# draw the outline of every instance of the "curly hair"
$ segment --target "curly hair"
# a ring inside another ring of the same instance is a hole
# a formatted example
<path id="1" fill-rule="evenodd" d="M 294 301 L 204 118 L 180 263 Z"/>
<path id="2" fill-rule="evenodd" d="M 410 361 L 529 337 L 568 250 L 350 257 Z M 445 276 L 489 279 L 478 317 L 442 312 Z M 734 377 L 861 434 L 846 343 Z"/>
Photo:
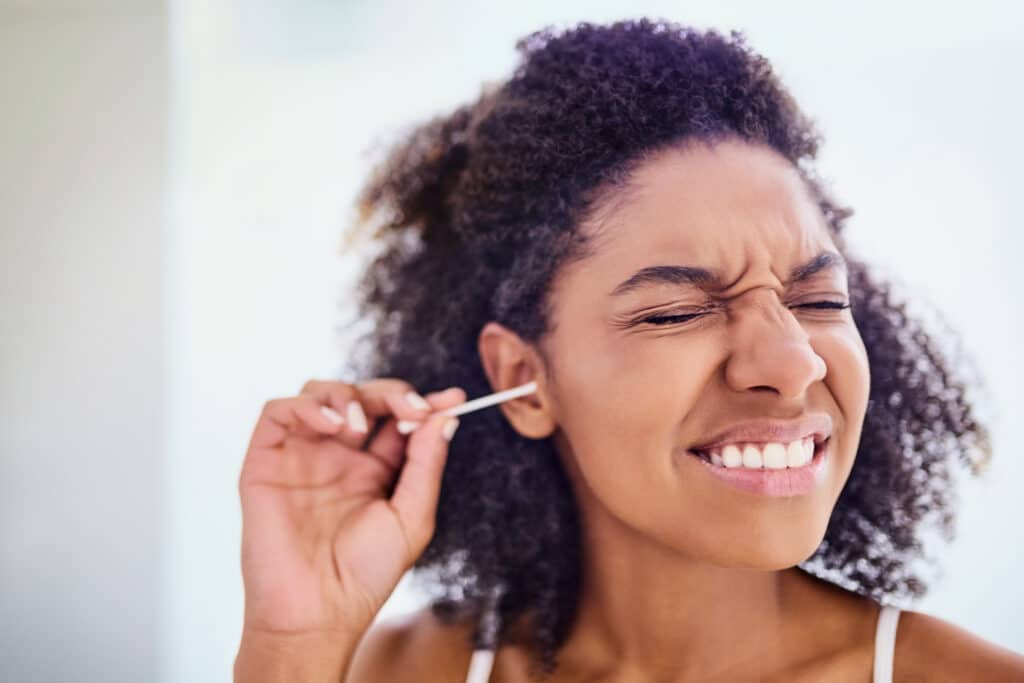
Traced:
<path id="1" fill-rule="evenodd" d="M 714 142 L 728 137 L 769 146 L 791 162 L 812 192 L 832 237 L 849 263 L 848 278 L 853 316 L 868 352 L 871 386 L 862 436 L 853 469 L 835 507 L 822 544 L 799 568 L 881 602 L 921 597 L 928 586 L 913 564 L 926 556 L 921 531 L 932 521 L 949 541 L 955 536 L 956 483 L 951 456 L 978 474 L 991 457 L 989 434 L 967 394 L 971 384 L 954 375 L 956 364 L 890 286 L 851 254 L 841 235 L 852 210 L 836 203 L 813 167 L 821 137 L 763 58 L 748 47 L 742 32 L 703 31 L 646 18 L 605 25 L 582 23 L 560 32 L 549 26 L 517 41 L 520 62 L 507 81 L 483 86 L 477 100 L 408 130 L 378 165 L 358 197 L 359 217 L 348 234 L 351 240 L 369 228 L 378 248 L 359 279 L 357 320 L 371 323 L 355 344 L 346 373 L 400 377 L 427 392 L 458 384 L 473 396 L 492 392 L 476 348 L 483 324 L 494 320 L 534 343 L 551 330 L 548 289 L 558 268 L 588 253 L 579 226 L 614 198 L 635 168 L 660 150 L 695 140 Z M 578 606 L 582 554 L 578 505 L 550 439 L 527 439 L 516 432 L 497 409 L 466 419 L 450 446 L 433 538 L 415 566 L 419 578 L 428 577 L 434 613 L 447 623 L 466 615 L 480 618 L 472 635 L 474 647 L 495 647 L 517 616 L 530 615 L 530 636 L 541 670 L 553 672 Z"/>

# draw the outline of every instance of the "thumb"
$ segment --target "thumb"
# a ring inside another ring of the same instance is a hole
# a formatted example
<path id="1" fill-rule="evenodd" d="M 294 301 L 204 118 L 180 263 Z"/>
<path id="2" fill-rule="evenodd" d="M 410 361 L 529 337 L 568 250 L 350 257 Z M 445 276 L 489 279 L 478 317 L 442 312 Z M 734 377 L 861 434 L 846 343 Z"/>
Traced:
<path id="1" fill-rule="evenodd" d="M 412 550 L 415 556 L 409 560 L 414 562 L 433 536 L 442 475 L 449 448 L 449 441 L 458 425 L 458 418 L 435 414 L 413 433 L 408 442 L 406 460 L 402 468 L 390 502 L 406 532 Z"/>

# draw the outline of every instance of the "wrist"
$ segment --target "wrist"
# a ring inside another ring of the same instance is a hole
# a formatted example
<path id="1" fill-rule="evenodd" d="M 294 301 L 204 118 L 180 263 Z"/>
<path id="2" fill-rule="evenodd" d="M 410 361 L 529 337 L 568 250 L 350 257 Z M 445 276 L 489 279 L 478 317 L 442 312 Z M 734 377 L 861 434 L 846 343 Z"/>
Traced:
<path id="1" fill-rule="evenodd" d="M 238 683 L 280 683 L 295 681 L 306 683 L 339 683 L 344 681 L 352 656 L 359 641 L 359 637 L 346 632 L 332 631 L 298 634 L 277 633 L 244 629 L 234 665 L 234 680 Z"/>

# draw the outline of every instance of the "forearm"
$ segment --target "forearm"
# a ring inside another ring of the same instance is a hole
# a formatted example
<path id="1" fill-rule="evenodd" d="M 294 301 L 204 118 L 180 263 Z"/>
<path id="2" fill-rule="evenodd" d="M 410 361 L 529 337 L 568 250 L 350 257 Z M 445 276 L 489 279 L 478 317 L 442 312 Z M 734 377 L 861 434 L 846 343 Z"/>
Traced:
<path id="1" fill-rule="evenodd" d="M 234 663 L 234 683 L 283 683 L 287 682 L 318 683 L 343 683 L 360 638 L 345 634 L 318 634 L 314 636 L 282 636 L 270 634 L 248 632 L 243 634 L 239 650 Z"/>

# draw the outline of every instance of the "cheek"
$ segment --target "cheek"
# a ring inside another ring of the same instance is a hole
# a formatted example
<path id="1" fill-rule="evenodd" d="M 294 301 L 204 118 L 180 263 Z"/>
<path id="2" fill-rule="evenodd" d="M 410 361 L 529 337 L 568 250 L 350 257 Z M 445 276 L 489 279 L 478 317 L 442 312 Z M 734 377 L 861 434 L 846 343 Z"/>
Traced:
<path id="1" fill-rule="evenodd" d="M 601 435 L 601 440 L 635 439 L 665 431 L 685 418 L 701 390 L 703 362 L 695 345 L 678 338 L 644 339 L 628 337 L 576 346 L 566 357 L 562 365 L 563 406 L 567 414 L 567 423 L 575 422 Z"/>
<path id="2" fill-rule="evenodd" d="M 651 486 L 663 486 L 673 478 L 673 453 L 681 443 L 681 427 L 695 408 L 721 353 L 720 347 L 710 341 L 667 336 L 659 338 L 636 338 L 578 346 L 562 359 L 559 383 L 560 424 L 576 456 L 582 474 L 601 497 L 634 498 L 636 493 L 649 498 Z"/>
<path id="3" fill-rule="evenodd" d="M 826 382 L 836 401 L 846 423 L 844 427 L 852 434 L 858 434 L 865 415 L 870 386 L 870 371 L 866 349 L 857 328 L 852 324 L 819 336 L 813 342 L 818 353 L 826 362 L 828 369 Z"/>

